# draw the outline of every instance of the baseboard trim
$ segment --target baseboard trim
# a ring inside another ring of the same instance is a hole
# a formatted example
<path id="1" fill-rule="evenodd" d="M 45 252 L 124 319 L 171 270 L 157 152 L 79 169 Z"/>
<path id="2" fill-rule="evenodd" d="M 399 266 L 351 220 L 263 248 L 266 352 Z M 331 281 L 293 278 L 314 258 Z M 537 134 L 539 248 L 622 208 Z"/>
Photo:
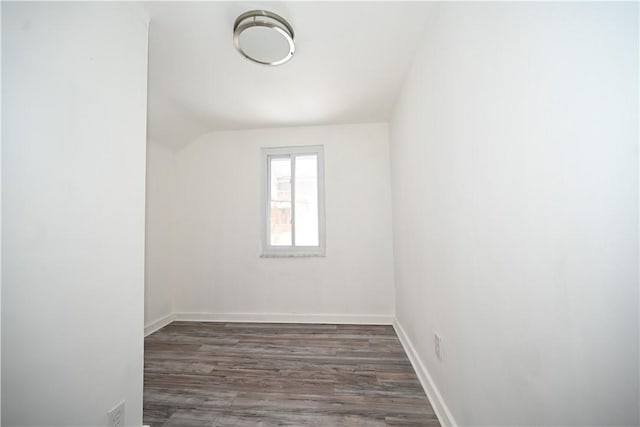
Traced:
<path id="1" fill-rule="evenodd" d="M 144 329 L 144 336 L 146 337 L 162 328 L 166 326 L 175 320 L 175 313 L 171 313 L 146 325 Z"/>
<path id="2" fill-rule="evenodd" d="M 247 322 L 270 323 L 303 323 L 336 324 L 366 324 L 393 325 L 393 316 L 379 315 L 362 315 L 340 314 L 303 314 L 281 313 L 208 313 L 186 312 L 174 313 L 174 320 L 184 321 L 225 322 Z"/>
<path id="3" fill-rule="evenodd" d="M 438 419 L 443 427 L 457 427 L 458 425 L 443 399 L 431 376 L 419 357 L 413 345 L 398 320 L 394 317 L 393 322 L 393 326 L 406 353 L 431 404 Z"/>

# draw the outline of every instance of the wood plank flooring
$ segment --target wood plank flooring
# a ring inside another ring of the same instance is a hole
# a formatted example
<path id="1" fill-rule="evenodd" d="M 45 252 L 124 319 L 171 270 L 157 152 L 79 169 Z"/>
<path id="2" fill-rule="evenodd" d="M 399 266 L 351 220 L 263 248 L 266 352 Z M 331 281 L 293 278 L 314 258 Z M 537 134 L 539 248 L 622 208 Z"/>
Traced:
<path id="1" fill-rule="evenodd" d="M 326 426 L 409 427 L 440 425 L 391 326 L 347 325 L 178 322 L 174 322 L 145 339 L 144 398 L 144 423 L 153 427 L 218 427 Z"/>

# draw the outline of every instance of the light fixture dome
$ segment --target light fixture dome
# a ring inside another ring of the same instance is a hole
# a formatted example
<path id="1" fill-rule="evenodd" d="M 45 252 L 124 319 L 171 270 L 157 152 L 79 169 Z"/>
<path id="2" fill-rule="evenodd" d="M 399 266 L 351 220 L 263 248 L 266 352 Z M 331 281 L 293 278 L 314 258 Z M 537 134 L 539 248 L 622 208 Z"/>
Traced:
<path id="1" fill-rule="evenodd" d="M 260 64 L 274 66 L 284 64 L 292 58 L 295 50 L 293 28 L 285 19 L 274 13 L 263 10 L 252 10 L 242 14 L 235 20 L 233 31 L 233 40 L 235 48 L 247 59 Z"/>

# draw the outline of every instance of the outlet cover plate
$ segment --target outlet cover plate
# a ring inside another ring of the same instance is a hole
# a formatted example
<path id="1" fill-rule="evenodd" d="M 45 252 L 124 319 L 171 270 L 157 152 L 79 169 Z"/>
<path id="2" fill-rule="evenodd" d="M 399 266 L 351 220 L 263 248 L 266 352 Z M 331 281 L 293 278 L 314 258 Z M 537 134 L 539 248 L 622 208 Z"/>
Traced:
<path id="1" fill-rule="evenodd" d="M 124 427 L 125 406 L 125 402 L 124 400 L 118 404 L 118 405 L 108 412 L 108 427 Z"/>
<path id="2" fill-rule="evenodd" d="M 434 347 L 435 353 L 438 359 L 442 361 L 442 359 L 441 338 L 437 332 L 434 332 Z"/>

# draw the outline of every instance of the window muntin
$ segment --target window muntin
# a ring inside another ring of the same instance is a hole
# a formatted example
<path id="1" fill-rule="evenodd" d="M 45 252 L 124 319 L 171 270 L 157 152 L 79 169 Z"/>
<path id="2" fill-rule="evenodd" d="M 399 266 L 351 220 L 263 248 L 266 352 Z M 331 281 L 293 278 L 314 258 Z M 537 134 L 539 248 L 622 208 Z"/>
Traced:
<path id="1" fill-rule="evenodd" d="M 263 256 L 317 256 L 324 255 L 324 216 L 323 183 L 323 150 L 321 146 L 309 146 L 305 147 L 293 147 L 263 148 L 262 153 L 264 173 L 263 178 L 263 204 L 264 208 L 263 221 Z"/>

